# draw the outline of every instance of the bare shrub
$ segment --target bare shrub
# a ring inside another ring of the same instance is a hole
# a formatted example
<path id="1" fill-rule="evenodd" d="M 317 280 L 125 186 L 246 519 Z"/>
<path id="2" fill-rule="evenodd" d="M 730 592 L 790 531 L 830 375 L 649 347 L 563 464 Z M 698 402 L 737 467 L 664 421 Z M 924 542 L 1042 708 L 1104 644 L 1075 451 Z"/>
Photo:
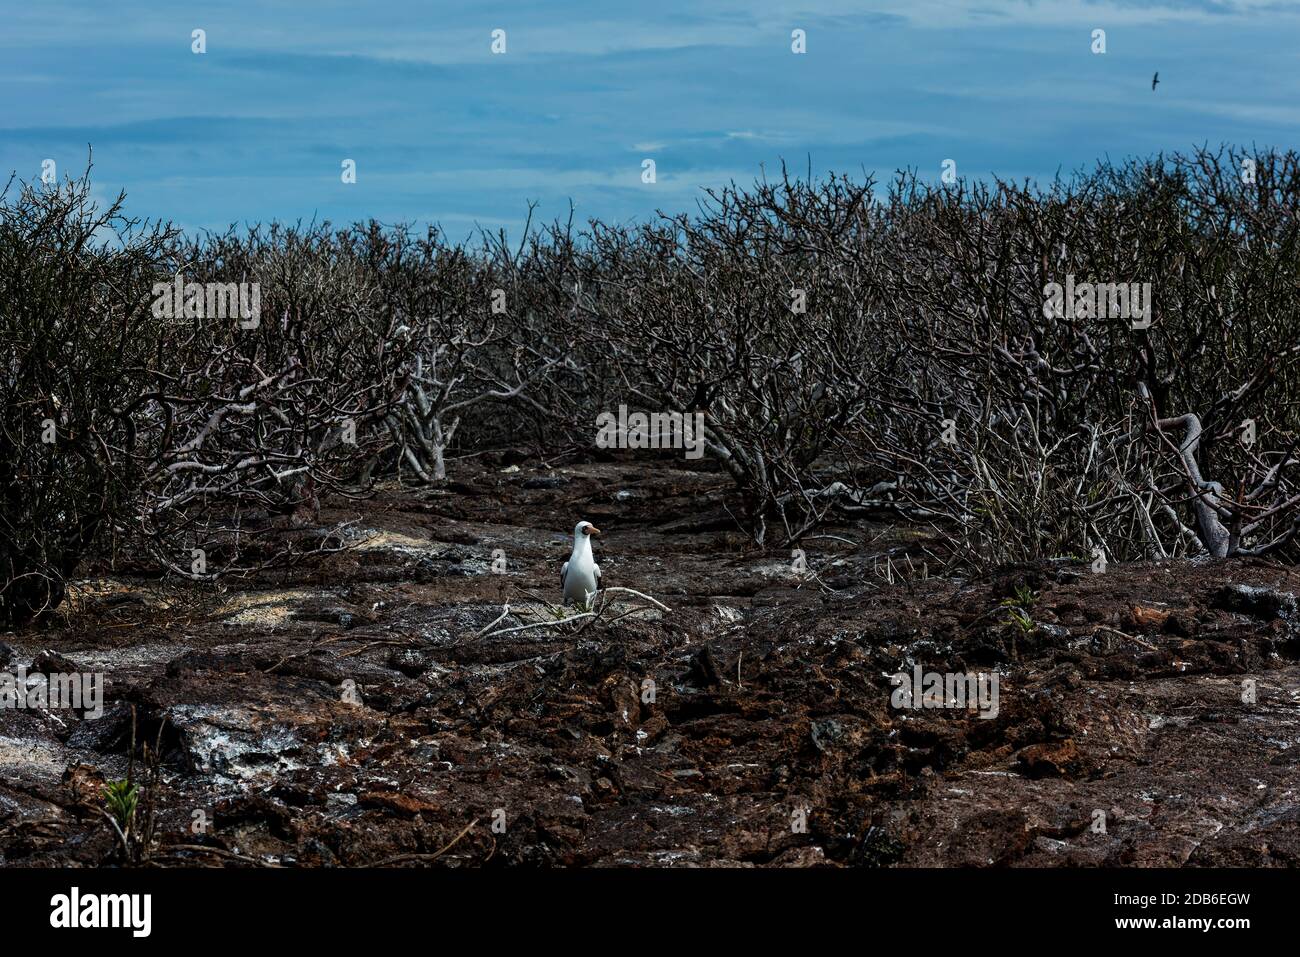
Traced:
<path id="1" fill-rule="evenodd" d="M 1029 186 L 928 187 L 904 177 L 890 197 L 899 231 L 893 265 L 899 339 L 906 343 L 906 371 L 879 400 L 891 413 L 860 436 L 870 467 L 898 478 L 899 490 L 912 507 L 940 512 L 974 559 L 991 547 L 1012 554 L 1036 553 L 1038 539 L 1068 553 L 1099 548 L 1117 560 L 1203 552 L 1217 557 L 1289 546 L 1295 532 L 1294 447 L 1297 307 L 1282 278 L 1296 269 L 1295 156 L 1202 153 L 1105 167 L 1041 191 Z M 1097 285 L 1112 306 L 1113 284 L 1150 284 L 1150 320 L 1108 314 L 1055 315 L 1045 308 L 1046 288 L 1068 280 Z M 993 503 L 1056 501 L 1051 508 L 1016 509 L 1017 522 L 999 521 L 993 535 L 979 531 L 998 513 Z M 1256 420 L 1259 439 L 1249 448 L 1240 441 L 1246 419 Z M 957 424 L 956 445 L 937 443 L 946 419 Z M 1254 183 L 1239 176 L 1245 158 L 1253 161 Z"/>
<path id="2" fill-rule="evenodd" d="M 150 314 L 150 289 L 171 237 L 170 230 L 129 219 L 121 213 L 122 197 L 101 210 L 91 201 L 88 175 L 50 188 L 10 183 L 0 200 L 0 439 L 0 625 L 17 626 L 60 604 L 67 580 L 83 556 L 116 526 L 129 522 L 147 463 L 140 453 L 142 421 L 149 415 L 143 396 L 152 390 L 156 373 L 169 358 L 165 338 Z"/>
<path id="3" fill-rule="evenodd" d="M 820 482 L 814 466 L 831 450 L 835 435 L 865 414 L 878 366 L 873 340 L 881 304 L 875 278 L 878 258 L 869 183 L 853 184 L 838 177 L 821 184 L 784 179 L 778 184 L 760 183 L 748 191 L 733 187 L 710 193 L 699 217 L 681 216 L 636 228 L 593 225 L 594 294 L 578 303 L 588 318 L 589 348 L 607 357 L 629 401 L 652 410 L 704 413 L 706 448 L 721 461 L 741 491 L 747 527 L 757 542 L 765 542 L 768 519 L 776 517 L 788 541 L 817 523 Z"/>
<path id="4" fill-rule="evenodd" d="M 372 476 L 373 462 L 387 444 L 384 423 L 397 404 L 409 378 L 412 346 L 405 333 L 395 263 L 402 253 L 382 230 L 370 227 L 333 232 L 327 224 L 304 230 L 279 226 L 194 240 L 176 249 L 174 268 L 185 282 L 213 286 L 257 283 L 258 314 L 208 315 L 195 308 L 159 321 L 168 325 L 174 353 L 156 392 L 149 396 L 158 451 L 142 490 L 139 517 L 145 542 L 157 561 L 188 577 L 209 578 L 238 561 L 237 544 L 247 549 L 264 530 L 272 534 L 251 553 L 259 563 L 274 559 L 295 545 L 266 523 L 266 516 L 288 515 L 293 526 L 312 524 L 318 517 L 321 494 L 364 495 Z M 205 560 L 196 567 L 189 558 L 192 548 L 203 549 Z"/>
<path id="5" fill-rule="evenodd" d="M 698 212 L 629 225 L 563 223 L 453 244 L 436 228 L 277 226 L 184 239 L 91 204 L 87 179 L 55 189 L 8 188 L 0 199 L 1 460 L 6 464 L 0 501 L 0 619 L 12 626 L 56 605 L 79 560 L 109 538 L 142 549 L 156 565 L 194 579 L 255 567 L 338 542 L 317 520 L 321 495 L 364 496 L 379 476 L 439 483 L 452 455 L 531 445 L 547 458 L 593 453 L 596 416 L 621 404 L 649 413 L 703 415 L 706 451 L 735 482 L 739 522 L 759 544 L 804 537 L 834 510 L 853 516 L 880 511 L 932 525 L 946 536 L 950 560 L 965 567 L 1066 555 L 1115 559 L 1296 553 L 1300 514 L 1300 306 L 1293 292 L 1300 269 L 1300 161 L 1295 154 L 1219 150 L 1109 164 L 1049 183 L 928 184 L 905 172 L 882 190 L 871 179 L 777 180 L 707 192 Z M 256 316 L 228 307 L 242 283 L 256 286 Z M 157 305 L 179 283 L 170 313 Z"/>
<path id="6" fill-rule="evenodd" d="M 557 264 L 545 258 L 549 250 L 539 236 L 526 228 L 524 242 L 512 252 L 504 237 L 485 237 L 481 247 L 473 253 L 462 245 L 450 245 L 435 231 L 408 247 L 407 278 L 403 284 L 402 335 L 411 347 L 411 362 L 402 397 L 385 419 L 398 455 L 398 468 L 408 467 L 421 482 L 437 482 L 446 478 L 446 453 L 464 422 L 473 420 L 481 433 L 474 438 L 479 444 L 501 439 L 500 416 L 506 407 L 522 408 L 528 416 L 542 422 L 559 419 L 573 404 L 554 401 L 564 394 L 551 390 L 546 404 L 533 396 L 561 372 L 577 372 L 564 317 L 547 306 L 548 283 L 564 283 L 563 268 L 547 271 Z"/>

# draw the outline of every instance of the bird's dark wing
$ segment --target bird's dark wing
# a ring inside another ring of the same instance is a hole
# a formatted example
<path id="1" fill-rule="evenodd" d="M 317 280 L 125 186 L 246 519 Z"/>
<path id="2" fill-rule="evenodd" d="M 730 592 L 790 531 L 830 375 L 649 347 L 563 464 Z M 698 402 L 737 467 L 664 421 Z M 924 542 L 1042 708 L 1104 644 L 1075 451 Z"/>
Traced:
<path id="1" fill-rule="evenodd" d="M 565 579 L 567 574 L 567 570 L 569 566 L 569 561 L 565 561 L 562 566 L 561 571 L 561 589 L 563 590 L 565 583 Z"/>

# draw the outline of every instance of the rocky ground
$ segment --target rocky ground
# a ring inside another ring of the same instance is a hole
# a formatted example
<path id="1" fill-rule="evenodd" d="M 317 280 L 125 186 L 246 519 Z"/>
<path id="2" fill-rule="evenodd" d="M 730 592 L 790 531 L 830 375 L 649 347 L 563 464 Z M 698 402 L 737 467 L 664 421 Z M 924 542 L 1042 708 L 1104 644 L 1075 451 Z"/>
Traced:
<path id="1" fill-rule="evenodd" d="M 924 538 L 891 526 L 842 525 L 804 543 L 809 572 L 796 573 L 789 552 L 755 552 L 727 517 L 724 479 L 655 465 L 607 463 L 550 469 L 475 460 L 446 489 L 421 493 L 393 489 L 323 514 L 324 521 L 349 521 L 355 548 L 215 591 L 89 573 L 63 611 L 37 629 L 0 636 L 0 662 L 15 670 L 104 672 L 109 690 L 102 718 L 38 709 L 0 710 L 0 864 L 17 866 L 114 863 L 114 838 L 101 812 L 103 783 L 125 777 L 132 736 L 162 746 L 153 865 L 309 866 L 646 865 L 1074 866 L 1300 865 L 1300 632 L 1296 632 L 1297 571 L 1263 562 L 1113 565 L 1102 574 L 1066 561 L 963 581 L 930 578 Z M 605 529 L 596 549 L 606 583 L 653 594 L 669 612 L 623 592 L 598 619 L 499 634 L 483 629 L 511 608 L 494 630 L 551 621 L 573 526 L 582 517 Z M 892 708 L 890 675 L 912 670 L 998 674 L 999 712 Z"/>

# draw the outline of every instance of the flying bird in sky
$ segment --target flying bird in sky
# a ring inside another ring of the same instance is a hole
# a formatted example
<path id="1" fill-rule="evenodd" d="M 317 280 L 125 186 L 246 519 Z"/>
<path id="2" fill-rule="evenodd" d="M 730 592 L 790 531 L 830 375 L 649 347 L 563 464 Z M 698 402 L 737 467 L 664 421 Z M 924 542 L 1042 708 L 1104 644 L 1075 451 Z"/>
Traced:
<path id="1" fill-rule="evenodd" d="M 1152 84 L 1152 90 L 1154 91 L 1159 82 L 1159 75 L 1158 71 L 1153 75 Z"/>

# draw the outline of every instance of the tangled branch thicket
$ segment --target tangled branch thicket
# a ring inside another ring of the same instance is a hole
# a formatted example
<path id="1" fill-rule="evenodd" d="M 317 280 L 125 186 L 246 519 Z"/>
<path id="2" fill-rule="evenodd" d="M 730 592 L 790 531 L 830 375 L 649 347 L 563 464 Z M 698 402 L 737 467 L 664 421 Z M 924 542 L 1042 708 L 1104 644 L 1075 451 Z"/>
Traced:
<path id="1" fill-rule="evenodd" d="M 0 463 L 0 622 L 13 627 L 57 606 L 80 561 L 109 548 L 191 578 L 207 578 L 338 543 L 314 518 L 321 494 L 363 496 L 379 477 L 434 484 L 447 477 L 448 452 L 527 445 L 539 451 L 593 448 L 597 417 L 622 405 L 649 412 L 703 413 L 707 454 L 735 480 L 739 517 L 758 544 L 795 541 L 834 512 L 881 512 L 941 529 L 956 564 L 1104 554 L 1108 560 L 1294 552 L 1299 518 L 1297 379 L 1300 354 L 1300 159 L 1297 154 L 1223 149 L 1110 164 L 1044 186 L 1003 182 L 933 185 L 901 172 L 885 187 L 870 179 L 781 180 L 707 192 L 697 212 L 630 226 L 562 223 L 455 243 L 436 228 L 277 226 L 194 237 L 125 216 L 122 197 L 104 209 L 91 202 L 89 176 L 51 188 L 11 183 L 0 198 Z M 197 284 L 256 284 L 257 316 L 209 313 Z M 1047 294 L 1051 284 L 1099 294 L 1063 309 Z M 186 295 L 172 312 L 158 311 L 159 290 L 179 285 Z M 1115 311 L 1140 305 L 1141 323 Z"/>

